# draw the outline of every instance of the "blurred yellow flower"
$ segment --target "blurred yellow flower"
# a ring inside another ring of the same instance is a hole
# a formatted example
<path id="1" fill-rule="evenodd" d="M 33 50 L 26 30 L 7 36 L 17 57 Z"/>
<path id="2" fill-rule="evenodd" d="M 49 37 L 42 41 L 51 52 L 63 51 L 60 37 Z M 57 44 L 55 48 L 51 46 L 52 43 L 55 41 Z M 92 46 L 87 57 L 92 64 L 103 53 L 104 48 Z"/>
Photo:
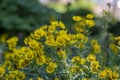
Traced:
<path id="1" fill-rule="evenodd" d="M 86 20 L 86 25 L 89 27 L 93 27 L 95 24 L 94 20 Z"/>
<path id="2" fill-rule="evenodd" d="M 4 68 L 0 66 L 0 77 L 4 75 L 5 71 L 5 69 Z"/>
<path id="3" fill-rule="evenodd" d="M 79 16 L 73 16 L 73 20 L 76 21 L 80 21 L 81 19 L 81 17 Z"/>
<path id="4" fill-rule="evenodd" d="M 94 15 L 92 14 L 88 14 L 87 13 L 86 18 L 90 19 L 94 18 Z"/>

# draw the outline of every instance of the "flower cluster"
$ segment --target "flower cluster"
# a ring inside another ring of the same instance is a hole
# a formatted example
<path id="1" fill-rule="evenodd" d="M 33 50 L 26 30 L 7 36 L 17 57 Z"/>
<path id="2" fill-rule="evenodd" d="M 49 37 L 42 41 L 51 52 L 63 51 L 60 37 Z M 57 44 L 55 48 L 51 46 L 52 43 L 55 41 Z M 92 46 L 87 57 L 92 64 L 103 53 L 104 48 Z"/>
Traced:
<path id="1" fill-rule="evenodd" d="M 75 21 L 74 27 L 75 31 L 73 33 L 68 30 L 62 21 L 51 21 L 49 25 L 45 25 L 37 29 L 24 39 L 24 44 L 26 45 L 22 46 L 16 47 L 18 41 L 18 37 L 13 37 L 7 40 L 9 51 L 4 54 L 4 58 L 5 60 L 1 66 L 0 67 L 0 80 L 50 80 L 93 80 L 98 79 L 103 80 L 101 79 L 108 80 L 118 80 L 120 79 L 119 75 L 120 73 L 119 69 L 118 65 L 113 66 L 115 65 L 106 66 L 105 61 L 104 63 L 106 57 L 104 57 L 104 54 L 108 54 L 103 51 L 100 43 L 98 39 L 93 38 L 89 38 L 89 32 L 90 28 L 94 27 L 95 23 L 93 19 L 94 15 L 93 14 L 89 14 L 85 17 L 77 16 L 73 16 L 73 20 Z M 116 52 L 118 52 L 115 45 L 111 43 L 110 46 L 111 51 Z M 115 54 L 112 55 L 116 56 Z"/>

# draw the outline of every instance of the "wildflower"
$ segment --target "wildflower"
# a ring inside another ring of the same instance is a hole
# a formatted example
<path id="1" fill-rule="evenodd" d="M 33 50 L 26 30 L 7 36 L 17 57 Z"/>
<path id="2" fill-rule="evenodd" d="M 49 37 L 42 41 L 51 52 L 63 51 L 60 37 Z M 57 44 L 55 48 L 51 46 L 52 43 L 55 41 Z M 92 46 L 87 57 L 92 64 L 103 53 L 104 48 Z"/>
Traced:
<path id="1" fill-rule="evenodd" d="M 74 73 L 78 72 L 80 67 L 78 66 L 72 66 L 71 68 L 70 66 L 70 71 Z"/>
<path id="2" fill-rule="evenodd" d="M 17 77 L 16 75 L 16 80 L 24 80 L 25 78 L 25 73 L 21 72 L 18 72 Z"/>
<path id="3" fill-rule="evenodd" d="M 20 59 L 18 62 L 18 63 L 17 67 L 19 68 L 23 68 L 27 65 L 26 64 L 24 59 Z"/>
<path id="4" fill-rule="evenodd" d="M 100 45 L 98 44 L 96 45 L 94 45 L 93 48 L 93 52 L 96 53 L 100 53 L 101 51 Z"/>
<path id="5" fill-rule="evenodd" d="M 99 73 L 99 77 L 102 79 L 106 77 L 106 75 L 107 75 L 105 70 L 104 70 Z"/>
<path id="6" fill-rule="evenodd" d="M 0 35 L 0 41 L 1 43 L 5 43 L 7 39 L 8 35 L 9 34 L 3 33 L 4 34 Z"/>
<path id="7" fill-rule="evenodd" d="M 31 50 L 31 52 L 25 54 L 25 58 L 26 60 L 30 60 L 34 58 L 34 54 Z"/>
<path id="8" fill-rule="evenodd" d="M 85 65 L 86 60 L 83 58 L 81 58 L 79 62 L 79 63 L 83 65 L 84 63 Z"/>
<path id="9" fill-rule="evenodd" d="M 63 29 L 65 29 L 66 28 L 63 22 L 61 20 L 59 23 L 59 27 Z"/>
<path id="10" fill-rule="evenodd" d="M 55 68 L 51 66 L 47 66 L 46 69 L 47 73 L 53 73 L 55 70 Z"/>
<path id="11" fill-rule="evenodd" d="M 13 80 L 15 77 L 15 75 L 11 73 L 7 75 L 6 80 Z"/>
<path id="12" fill-rule="evenodd" d="M 51 62 L 50 61 L 49 66 L 53 66 L 51 67 L 55 68 L 57 67 L 57 64 L 53 62 Z"/>
<path id="13" fill-rule="evenodd" d="M 98 69 L 99 67 L 99 62 L 97 61 L 92 61 L 91 63 L 91 67 L 94 68 Z"/>
<path id="14" fill-rule="evenodd" d="M 81 19 L 81 17 L 79 16 L 73 16 L 73 20 L 76 21 L 80 21 Z"/>
<path id="15" fill-rule="evenodd" d="M 28 43 L 29 43 L 29 46 L 33 49 L 38 49 L 39 47 L 39 42 L 38 42 L 35 40 L 31 39 Z"/>
<path id="16" fill-rule="evenodd" d="M 86 20 L 86 25 L 90 26 L 88 27 L 93 27 L 95 24 L 94 20 Z"/>
<path id="17" fill-rule="evenodd" d="M 45 63 L 48 64 L 50 63 L 51 59 L 50 57 L 46 57 L 46 59 Z"/>
<path id="18" fill-rule="evenodd" d="M 87 13 L 86 18 L 90 19 L 94 18 L 94 15 L 92 14 L 88 14 Z"/>
<path id="19" fill-rule="evenodd" d="M 84 49 L 85 47 L 86 46 L 82 43 L 81 43 L 78 45 L 80 49 Z"/>
<path id="20" fill-rule="evenodd" d="M 41 57 L 37 57 L 36 62 L 38 65 L 43 65 L 44 64 L 46 60 L 44 55 L 39 56 Z"/>
<path id="21" fill-rule="evenodd" d="M 78 62 L 80 61 L 80 57 L 78 56 L 74 56 L 72 59 L 72 61 L 73 63 Z"/>
<path id="22" fill-rule="evenodd" d="M 40 77 L 39 76 L 37 80 L 44 80 Z"/>
<path id="23" fill-rule="evenodd" d="M 112 72 L 112 74 L 108 76 L 113 80 L 118 80 L 119 76 L 119 73 L 115 72 Z"/>
<path id="24" fill-rule="evenodd" d="M 13 47 L 14 49 L 17 44 L 18 40 L 18 38 L 17 37 L 13 37 L 7 40 L 8 46 L 10 50 L 13 50 Z"/>
<path id="25" fill-rule="evenodd" d="M 91 62 L 96 60 L 96 56 L 94 54 L 90 54 L 87 56 L 87 60 Z"/>
<path id="26" fill-rule="evenodd" d="M 55 78 L 54 80 L 61 80 L 59 78 Z"/>
<path id="27" fill-rule="evenodd" d="M 52 33 L 56 30 L 56 26 L 50 25 L 48 29 L 49 32 Z"/>
<path id="28" fill-rule="evenodd" d="M 105 68 L 105 71 L 107 75 L 111 75 L 112 74 L 112 70 L 109 68 Z"/>
<path id="29" fill-rule="evenodd" d="M 2 67 L 0 67 L 0 77 L 4 75 L 5 71 L 6 70 Z"/>
<path id="30" fill-rule="evenodd" d="M 5 61 L 4 64 L 5 67 L 9 69 L 13 68 L 12 67 L 12 65 L 11 61 Z"/>
<path id="31" fill-rule="evenodd" d="M 98 41 L 96 39 L 92 39 L 91 44 L 93 46 L 98 44 Z"/>
<path id="32" fill-rule="evenodd" d="M 115 44 L 111 43 L 110 46 L 111 51 L 114 53 L 118 53 L 119 49 L 117 48 Z"/>
<path id="33" fill-rule="evenodd" d="M 58 55 L 64 59 L 67 57 L 66 54 L 66 52 L 62 50 L 61 50 L 57 52 Z"/>
<path id="34" fill-rule="evenodd" d="M 46 33 L 45 31 L 41 29 L 38 29 L 34 31 L 35 32 L 30 34 L 32 35 L 30 35 L 33 39 L 38 40 L 42 38 Z"/>

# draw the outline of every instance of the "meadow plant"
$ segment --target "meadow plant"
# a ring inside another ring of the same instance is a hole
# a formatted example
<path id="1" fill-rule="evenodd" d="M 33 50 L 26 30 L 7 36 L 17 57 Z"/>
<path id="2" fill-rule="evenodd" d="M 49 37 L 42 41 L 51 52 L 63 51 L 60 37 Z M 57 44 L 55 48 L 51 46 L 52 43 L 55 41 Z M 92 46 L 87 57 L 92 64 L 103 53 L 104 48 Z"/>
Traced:
<path id="1" fill-rule="evenodd" d="M 119 64 L 120 57 L 119 48 L 117 48 L 116 40 L 119 41 L 118 44 L 120 47 L 120 37 L 115 38 L 113 35 L 107 32 L 108 24 L 109 23 L 105 22 L 105 25 L 102 25 L 104 31 L 100 34 L 102 34 L 98 39 L 91 37 L 88 35 L 92 32 L 89 30 L 95 26 L 95 21 L 93 20 L 94 16 L 93 14 L 87 14 L 86 17 L 77 15 L 73 17 L 74 25 L 70 28 L 72 28 L 73 32 L 70 32 L 62 21 L 50 21 L 50 25 L 45 25 L 37 29 L 24 39 L 24 46 L 17 46 L 17 43 L 19 39 L 17 37 L 13 37 L 9 39 L 6 41 L 8 45 L 9 51 L 4 52 L 4 61 L 0 66 L 0 80 L 119 80 L 120 78 L 119 76 L 120 72 L 120 62 Z"/>

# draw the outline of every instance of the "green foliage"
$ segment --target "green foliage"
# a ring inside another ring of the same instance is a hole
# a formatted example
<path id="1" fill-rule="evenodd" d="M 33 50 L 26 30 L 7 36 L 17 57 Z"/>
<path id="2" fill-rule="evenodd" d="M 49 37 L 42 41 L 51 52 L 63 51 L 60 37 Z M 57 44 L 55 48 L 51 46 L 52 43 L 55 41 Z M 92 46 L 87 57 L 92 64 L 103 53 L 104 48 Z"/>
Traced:
<path id="1" fill-rule="evenodd" d="M 0 29 L 10 30 L 14 31 L 12 30 L 17 30 L 21 31 L 22 30 L 31 31 L 36 28 L 42 25 L 47 23 L 51 20 L 55 19 L 55 18 L 59 19 L 59 14 L 54 11 L 53 10 L 46 7 L 42 5 L 37 1 L 39 0 L 11 0 L 13 1 L 9 0 L 1 0 L 0 3 Z"/>

